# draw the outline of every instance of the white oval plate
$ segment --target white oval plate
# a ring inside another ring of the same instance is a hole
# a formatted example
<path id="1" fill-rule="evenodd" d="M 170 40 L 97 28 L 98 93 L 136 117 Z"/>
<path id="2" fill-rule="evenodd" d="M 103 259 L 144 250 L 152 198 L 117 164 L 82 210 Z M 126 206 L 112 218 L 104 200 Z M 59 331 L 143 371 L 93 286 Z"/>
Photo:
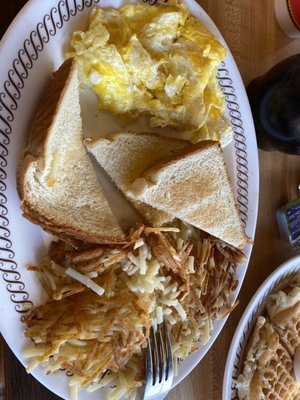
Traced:
<path id="1" fill-rule="evenodd" d="M 300 273 L 300 256 L 297 256 L 287 261 L 280 266 L 266 279 L 255 293 L 243 314 L 235 333 L 231 344 L 227 359 L 223 383 L 223 400 L 237 400 L 238 398 L 237 390 L 235 388 L 235 381 L 241 371 L 243 365 L 244 353 L 249 338 L 259 315 L 262 315 L 265 311 L 265 301 L 270 294 L 283 288 L 295 275 Z"/>
<path id="2" fill-rule="evenodd" d="M 45 253 L 45 235 L 39 227 L 22 218 L 15 186 L 16 166 L 26 142 L 28 125 L 45 90 L 51 73 L 60 66 L 64 59 L 64 52 L 74 30 L 85 28 L 92 5 L 100 0 L 30 0 L 13 22 L 0 43 L 1 70 L 0 75 L 0 273 L 0 331 L 10 347 L 21 362 L 26 366 L 26 361 L 22 354 L 26 341 L 21 320 L 27 306 L 32 304 L 37 305 L 45 299 L 45 295 L 35 275 L 24 268 L 27 264 L 36 262 L 41 254 Z M 256 225 L 258 201 L 258 161 L 256 140 L 252 117 L 243 83 L 230 50 L 219 68 L 218 75 L 219 82 L 226 96 L 227 106 L 227 117 L 231 122 L 234 132 L 234 140 L 225 149 L 226 162 L 234 189 L 236 199 L 248 236 L 253 239 Z M 121 129 L 114 119 L 105 117 L 97 110 L 95 101 L 83 92 L 81 102 L 84 132 L 87 136 L 101 130 L 100 134 L 106 134 Z M 180 364 L 179 373 L 172 386 L 178 384 L 195 366 L 205 355 L 219 334 L 225 321 L 215 321 L 211 341 Z M 58 380 L 56 376 L 46 376 L 41 368 L 36 368 L 33 374 L 42 384 L 65 399 L 69 399 L 67 379 L 63 372 Z M 203 9 L 193 0 L 185 0 L 190 12 L 201 20 L 218 38 L 227 47 L 219 31 Z M 239 285 L 234 297 L 238 295 L 247 267 L 247 263 L 238 269 Z M 122 4 L 122 0 L 101 0 L 100 5 L 118 7 Z M 84 393 L 84 398 L 88 400 L 104 398 L 98 393 L 90 394 Z M 250 257 L 252 246 L 248 245 L 245 249 L 246 256 Z M 137 130 L 143 129 L 143 125 L 135 125 L 130 128 Z M 109 199 L 114 203 L 114 195 L 109 193 Z M 149 0 L 153 6 L 157 5 L 157 0 Z"/>

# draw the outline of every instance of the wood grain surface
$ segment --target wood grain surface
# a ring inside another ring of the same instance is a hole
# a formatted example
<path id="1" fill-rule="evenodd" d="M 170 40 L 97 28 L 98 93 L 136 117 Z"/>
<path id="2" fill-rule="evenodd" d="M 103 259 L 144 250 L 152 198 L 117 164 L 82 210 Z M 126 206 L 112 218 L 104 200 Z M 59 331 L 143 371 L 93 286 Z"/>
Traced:
<path id="1" fill-rule="evenodd" d="M 281 263 L 290 257 L 300 253 L 292 249 L 280 239 L 275 214 L 276 210 L 283 204 L 297 196 L 297 186 L 300 181 L 300 158 L 275 152 L 265 152 L 259 151 L 260 173 L 260 202 L 257 229 L 254 248 L 245 280 L 240 295 L 240 304 L 229 318 L 219 337 L 204 359 L 181 384 L 176 387 L 168 396 L 167 400 L 220 400 L 222 396 L 223 375 L 228 351 L 236 326 L 248 302 L 263 280 Z M 266 71 L 277 62 L 292 54 L 299 52 L 300 41 L 287 38 L 281 31 L 276 22 L 274 14 L 274 0 L 198 0 L 199 4 L 203 7 L 214 21 L 224 37 L 236 61 L 243 79 L 246 85 L 258 75 Z M 51 400 L 58 399 L 25 373 L 7 347 L 3 344 L 0 356 L 0 372 L 2 371 L 1 362 L 4 363 L 5 387 L 5 400 Z M 20 0 L 6 2 L 0 1 L 0 37 L 11 20 L 25 2 Z"/>

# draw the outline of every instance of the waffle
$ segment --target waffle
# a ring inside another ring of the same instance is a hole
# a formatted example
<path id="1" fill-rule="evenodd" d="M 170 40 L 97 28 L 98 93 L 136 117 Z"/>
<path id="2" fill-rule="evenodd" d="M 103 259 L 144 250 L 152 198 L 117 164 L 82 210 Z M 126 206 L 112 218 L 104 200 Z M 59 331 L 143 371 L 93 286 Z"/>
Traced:
<path id="1" fill-rule="evenodd" d="M 293 371 L 293 362 L 291 357 L 287 350 L 281 343 L 278 334 L 270 323 L 263 317 L 259 317 L 253 333 L 249 343 L 243 372 L 237 380 L 237 387 L 240 400 L 294 400 L 300 390 L 300 386 L 295 379 Z"/>
<path id="2" fill-rule="evenodd" d="M 300 287 L 295 287 L 293 288 L 289 288 L 284 291 L 280 291 L 270 296 L 266 303 L 267 312 L 270 319 L 283 344 L 287 349 L 292 357 L 294 356 L 295 350 L 300 344 Z"/>

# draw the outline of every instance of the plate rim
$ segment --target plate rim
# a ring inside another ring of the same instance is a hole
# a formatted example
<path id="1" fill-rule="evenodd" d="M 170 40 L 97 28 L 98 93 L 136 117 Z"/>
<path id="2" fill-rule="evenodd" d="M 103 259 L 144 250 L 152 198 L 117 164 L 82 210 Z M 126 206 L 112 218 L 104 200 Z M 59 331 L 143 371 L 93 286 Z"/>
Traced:
<path id="1" fill-rule="evenodd" d="M 19 24 L 22 18 L 22 15 L 36 3 L 38 3 L 38 0 L 31 0 L 27 3 L 26 3 L 16 16 L 9 26 L 2 38 L 0 44 L 0 55 L 6 43 L 9 40 L 10 36 L 14 30 L 14 27 Z M 254 180 L 257 193 L 259 193 L 259 176 L 258 153 L 256 139 L 252 137 L 251 140 L 255 140 L 255 152 L 254 156 L 256 177 Z M 210 22 L 215 28 L 224 42 L 225 41 L 222 35 L 216 26 L 214 22 L 202 7 L 194 0 L 187 0 L 186 3 L 189 8 L 189 3 L 193 3 L 198 9 L 202 13 L 208 18 Z M 228 316 L 220 322 L 221 327 L 218 333 L 215 338 L 210 340 L 206 346 L 201 346 L 206 348 L 205 355 L 208 350 L 212 346 L 214 342 L 221 332 L 227 320 Z M 253 234 L 254 239 L 257 222 L 258 204 L 258 200 L 257 198 L 254 211 L 252 213 L 254 223 Z M 248 268 L 252 249 L 252 244 L 249 248 L 249 259 L 246 265 L 246 270 L 241 280 L 240 280 L 238 292 L 235 297 L 237 296 L 240 291 L 242 285 L 246 275 L 246 272 Z M 189 374 L 195 367 L 200 361 L 200 359 L 193 363 L 192 367 L 187 370 L 180 378 L 176 383 L 177 384 Z M 229 53 L 232 58 L 235 67 L 234 74 L 238 74 L 240 81 L 242 82 L 241 76 L 236 63 L 231 53 L 229 48 L 225 42 L 228 53 Z M 100 1 L 94 0 L 90 0 L 91 5 L 95 5 Z M 249 108 L 248 99 L 243 97 L 243 102 L 247 103 Z M 55 0 L 55 4 L 58 6 L 62 2 L 58 0 Z M 18 357 L 20 362 L 24 365 L 23 360 Z M 89 4 L 89 1 L 84 2 Z M 12 350 L 13 348 L 9 346 Z M 50 11 L 50 4 L 49 9 Z M 53 391 L 52 387 L 51 389 Z"/>

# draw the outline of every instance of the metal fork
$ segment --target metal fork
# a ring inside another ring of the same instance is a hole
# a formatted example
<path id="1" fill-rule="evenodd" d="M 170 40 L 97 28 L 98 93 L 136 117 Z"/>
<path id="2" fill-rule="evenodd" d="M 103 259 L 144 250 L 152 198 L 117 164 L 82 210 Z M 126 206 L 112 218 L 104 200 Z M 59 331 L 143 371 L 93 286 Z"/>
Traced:
<path id="1" fill-rule="evenodd" d="M 150 335 L 147 339 L 146 360 L 145 388 L 143 400 L 163 400 L 170 390 L 172 385 L 174 372 L 173 367 L 173 360 L 170 337 L 166 324 L 164 323 L 158 325 L 157 332 L 155 332 L 152 326 L 150 330 Z"/>

